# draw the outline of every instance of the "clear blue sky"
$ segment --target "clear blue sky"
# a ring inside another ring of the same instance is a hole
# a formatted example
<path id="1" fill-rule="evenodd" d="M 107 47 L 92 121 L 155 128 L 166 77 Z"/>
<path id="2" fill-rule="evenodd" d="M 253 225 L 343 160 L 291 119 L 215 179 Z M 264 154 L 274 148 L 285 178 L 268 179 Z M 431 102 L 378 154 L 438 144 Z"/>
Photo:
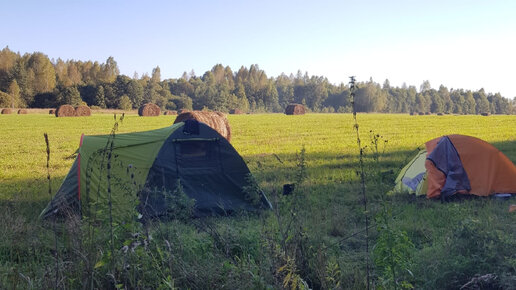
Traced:
<path id="1" fill-rule="evenodd" d="M 22 0 L 10 1 L 2 0 L 0 12 L 0 48 L 7 46 L 12 50 L 22 53 L 40 51 L 52 58 L 104 61 L 110 56 L 114 57 L 122 73 L 132 77 L 134 73 L 150 73 L 155 66 L 160 66 L 162 78 L 179 78 L 183 72 L 194 70 L 197 75 L 201 75 L 218 63 L 230 66 L 235 72 L 242 66 L 257 64 L 270 76 L 295 73 L 299 70 L 312 75 L 326 76 L 333 83 L 347 82 L 350 75 L 355 75 L 360 82 L 371 78 L 381 84 L 387 77 L 392 85 L 399 86 L 404 82 L 417 87 L 427 79 L 435 89 L 442 83 L 449 88 L 479 89 L 483 87 L 488 92 L 499 92 L 512 99 L 516 93 L 516 1 L 477 1 L 473 0 L 447 1 L 382 1 L 312 1 L 202 1 L 136 1 L 106 0 L 75 1 L 69 0 L 30 1 Z"/>

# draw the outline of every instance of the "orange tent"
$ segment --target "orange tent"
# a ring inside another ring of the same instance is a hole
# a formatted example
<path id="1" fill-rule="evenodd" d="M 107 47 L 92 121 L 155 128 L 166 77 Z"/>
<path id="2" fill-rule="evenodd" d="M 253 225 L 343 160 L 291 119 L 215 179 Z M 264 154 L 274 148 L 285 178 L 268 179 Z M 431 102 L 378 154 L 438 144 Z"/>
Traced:
<path id="1" fill-rule="evenodd" d="M 502 153 L 492 145 L 484 141 L 474 137 L 459 135 L 450 135 L 434 139 L 426 143 L 427 157 L 425 164 L 427 175 L 427 198 L 434 198 L 442 195 L 445 197 L 458 193 L 463 194 L 471 194 L 479 196 L 488 196 L 497 193 L 516 193 L 516 166 Z"/>

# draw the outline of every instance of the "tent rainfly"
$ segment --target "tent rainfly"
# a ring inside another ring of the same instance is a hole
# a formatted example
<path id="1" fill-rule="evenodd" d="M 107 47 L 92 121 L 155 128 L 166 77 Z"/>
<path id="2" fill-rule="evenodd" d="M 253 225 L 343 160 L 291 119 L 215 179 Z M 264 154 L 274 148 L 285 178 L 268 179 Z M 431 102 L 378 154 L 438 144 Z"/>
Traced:
<path id="1" fill-rule="evenodd" d="M 479 196 L 488 196 L 496 194 L 516 194 L 516 166 L 501 152 L 490 144 L 478 138 L 461 135 L 448 135 L 431 140 L 425 143 L 425 148 L 419 151 L 417 155 L 402 169 L 395 182 L 394 192 L 401 192 L 424 195 L 428 198 L 445 198 L 457 194 L 469 194 Z"/>

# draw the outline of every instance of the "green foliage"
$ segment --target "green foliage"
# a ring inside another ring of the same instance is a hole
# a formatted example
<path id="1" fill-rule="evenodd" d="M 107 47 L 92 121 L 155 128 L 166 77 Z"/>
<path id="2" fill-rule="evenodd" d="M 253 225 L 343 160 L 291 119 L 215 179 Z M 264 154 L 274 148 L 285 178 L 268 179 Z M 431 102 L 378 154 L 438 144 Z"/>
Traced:
<path id="1" fill-rule="evenodd" d="M 351 112 L 348 86 L 331 84 L 325 76 L 311 76 L 300 71 L 295 75 L 282 74 L 276 77 L 270 77 L 255 63 L 248 68 L 243 66 L 235 72 L 228 66 L 218 64 L 198 78 L 193 72 L 177 79 L 162 80 L 159 66 L 154 68 L 150 77 L 145 73 L 139 80 L 137 74 L 132 78 L 120 74 L 118 66 L 113 57 L 109 57 L 104 63 L 56 59 L 55 63 L 50 62 L 47 56 L 39 52 L 21 56 L 5 47 L 0 53 L 0 91 L 9 92 L 9 86 L 15 80 L 19 87 L 20 105 L 33 107 L 54 103 L 53 97 L 62 93 L 67 88 L 76 86 L 87 104 L 118 109 L 121 97 L 128 95 L 134 109 L 146 102 L 152 102 L 164 109 L 193 109 L 200 110 L 205 107 L 211 110 L 227 111 L 237 108 L 244 111 L 265 112 L 282 112 L 290 102 L 303 103 L 309 111 L 347 113 Z M 418 112 L 475 114 L 485 112 L 496 114 L 509 114 L 515 111 L 509 101 L 498 94 L 485 93 L 483 89 L 473 92 L 469 90 L 457 89 L 450 90 L 442 85 L 437 90 L 433 89 L 428 81 L 423 82 L 419 94 L 414 86 L 391 87 L 389 80 L 385 80 L 383 87 L 371 79 L 367 82 L 360 83 L 356 103 L 358 112 L 378 112 L 399 113 Z M 103 86 L 104 96 L 82 94 L 87 87 L 98 89 Z"/>
<path id="2" fill-rule="evenodd" d="M 118 66 L 116 62 L 112 56 L 110 56 L 106 61 L 104 64 L 100 65 L 100 73 L 96 76 L 100 79 L 98 81 L 101 83 L 113 83 L 120 72 Z"/>
<path id="3" fill-rule="evenodd" d="M 260 187 L 257 181 L 254 176 L 250 173 L 246 175 L 245 179 L 247 183 L 243 188 L 243 192 L 245 195 L 245 199 L 249 201 L 254 205 L 260 205 L 261 203 L 261 198 L 262 192 Z"/>
<path id="4" fill-rule="evenodd" d="M 417 269 L 416 275 L 420 272 L 419 280 L 426 281 L 422 285 L 444 289 L 460 288 L 477 275 L 494 274 L 499 277 L 489 285 L 484 286 L 490 289 L 512 289 L 513 283 L 516 278 L 514 252 L 515 241 L 507 231 L 506 225 L 499 226 L 494 224 L 500 222 L 492 217 L 486 216 L 478 217 L 468 216 L 462 220 L 455 222 L 450 231 L 443 237 L 439 238 L 435 237 L 435 244 L 425 249 L 422 254 L 430 263 L 423 269 Z"/>
<path id="5" fill-rule="evenodd" d="M 475 114 L 477 111 L 477 105 L 471 91 L 469 91 L 466 93 L 464 109 L 463 112 L 467 114 Z"/>
<path id="6" fill-rule="evenodd" d="M 12 97 L 11 95 L 4 92 L 0 91 L 0 107 L 5 108 L 11 107 L 12 103 Z"/>
<path id="7" fill-rule="evenodd" d="M 58 106 L 66 104 L 74 106 L 77 106 L 82 105 L 82 100 L 80 96 L 80 94 L 77 88 L 75 87 L 68 87 L 63 90 L 57 95 L 56 100 L 56 106 Z"/>
<path id="8" fill-rule="evenodd" d="M 301 278 L 297 272 L 295 261 L 291 258 L 287 257 L 285 265 L 281 266 L 277 271 L 278 274 L 284 275 L 282 285 L 284 289 L 299 290 L 309 289 L 308 284 Z"/>
<path id="9" fill-rule="evenodd" d="M 185 193 L 182 185 L 179 179 L 176 182 L 176 186 L 175 190 L 171 194 L 165 193 L 167 206 L 170 209 L 168 214 L 173 218 L 183 221 L 187 221 L 192 218 L 194 210 L 195 200 L 188 197 Z"/>
<path id="10" fill-rule="evenodd" d="M 387 95 L 385 91 L 381 89 L 379 84 L 375 84 L 372 80 L 365 84 L 360 86 L 356 93 L 356 112 L 383 112 L 386 106 L 387 99 Z"/>
<path id="11" fill-rule="evenodd" d="M 123 95 L 120 99 L 119 101 L 118 108 L 124 110 L 131 110 L 133 106 L 132 102 L 131 101 L 127 95 Z"/>
<path id="12" fill-rule="evenodd" d="M 40 52 L 36 52 L 29 56 L 26 69 L 28 70 L 31 81 L 32 91 L 37 94 L 42 93 L 51 92 L 55 88 L 56 84 L 56 77 L 54 67 L 47 56 Z"/>
<path id="13" fill-rule="evenodd" d="M 326 289 L 339 289 L 341 286 L 340 275 L 341 277 L 341 271 L 339 266 L 337 262 L 331 260 L 327 262 L 326 269 L 326 274 L 325 278 L 326 282 L 324 285 Z"/>
<path id="14" fill-rule="evenodd" d="M 297 161 L 296 166 L 297 170 L 296 170 L 294 179 L 297 185 L 301 185 L 303 181 L 307 178 L 307 173 L 306 154 L 306 150 L 304 145 L 299 153 L 296 153 L 296 157 Z"/>
<path id="15" fill-rule="evenodd" d="M 144 91 L 143 87 L 140 81 L 133 79 L 131 79 L 127 85 L 127 87 L 125 90 L 130 99 L 133 104 L 134 107 L 137 108 L 141 106 L 143 101 L 143 97 Z"/>
<path id="16" fill-rule="evenodd" d="M 21 107 L 22 103 L 21 104 L 20 93 L 20 89 L 16 80 L 13 80 L 10 84 L 8 90 L 8 92 L 11 97 L 11 106 L 14 107 Z"/>
<path id="17" fill-rule="evenodd" d="M 373 251 L 374 261 L 379 273 L 379 287 L 387 289 L 411 289 L 415 287 L 409 281 L 413 280 L 412 273 L 410 269 L 412 261 L 412 253 L 414 250 L 414 246 L 411 241 L 406 232 L 391 226 L 392 214 L 390 208 L 384 208 L 375 218 L 378 235 Z"/>
<path id="18" fill-rule="evenodd" d="M 93 102 L 94 105 L 99 107 L 102 108 L 106 108 L 105 97 L 104 91 L 104 87 L 103 86 L 99 86 L 96 91 L 95 96 Z"/>
<path id="19" fill-rule="evenodd" d="M 171 97 L 169 102 L 173 104 L 169 106 L 168 105 L 167 109 L 175 109 L 179 110 L 180 109 L 184 109 L 191 110 L 193 105 L 193 102 L 191 98 L 183 94 L 179 95 L 181 96 L 173 96 Z"/>

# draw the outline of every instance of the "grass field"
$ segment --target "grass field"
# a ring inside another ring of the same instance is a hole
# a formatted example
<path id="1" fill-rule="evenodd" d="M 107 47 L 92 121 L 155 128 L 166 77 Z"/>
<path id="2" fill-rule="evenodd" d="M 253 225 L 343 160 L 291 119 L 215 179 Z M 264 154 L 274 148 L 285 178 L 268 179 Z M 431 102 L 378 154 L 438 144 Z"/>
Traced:
<path id="1" fill-rule="evenodd" d="M 232 130 L 232 144 L 245 160 L 261 186 L 276 206 L 276 210 L 257 215 L 243 215 L 191 221 L 172 221 L 150 228 L 155 237 L 148 249 L 134 252 L 124 263 L 131 260 L 131 271 L 115 265 L 94 267 L 79 257 L 88 250 L 72 251 L 76 239 L 64 224 L 58 237 L 58 282 L 55 281 L 55 249 L 52 229 L 39 222 L 37 217 L 50 198 L 46 178 L 46 157 L 43 133 L 49 133 L 51 156 L 50 162 L 52 188 L 56 191 L 71 165 L 81 134 L 109 134 L 114 123 L 113 114 L 95 114 L 91 117 L 59 118 L 43 114 L 0 115 L 0 219 L 0 288 L 50 288 L 56 286 L 73 289 L 86 285 L 96 288 L 116 287 L 139 288 L 227 288 L 302 288 L 304 284 L 314 288 L 365 288 L 367 276 L 363 208 L 360 193 L 357 141 L 351 114 L 310 114 L 299 116 L 273 114 L 228 115 Z M 369 243 L 372 285 L 377 288 L 414 287 L 418 289 L 458 289 L 477 275 L 495 274 L 497 278 L 493 285 L 502 289 L 516 289 L 516 214 L 507 212 L 510 202 L 487 199 L 465 200 L 443 204 L 430 200 L 386 196 L 398 171 L 425 141 L 447 134 L 466 134 L 486 140 L 504 152 L 512 161 L 516 161 L 516 116 L 421 116 L 374 114 L 360 114 L 358 119 L 362 143 L 366 148 L 366 186 L 369 203 L 368 215 L 372 221 Z M 143 117 L 128 114 L 119 128 L 119 133 L 150 130 L 172 124 L 175 116 Z M 279 194 L 283 185 L 297 180 L 301 182 L 293 196 L 286 197 Z M 378 161 L 373 160 L 372 133 L 381 135 Z M 96 248 L 93 260 L 102 261 L 103 248 Z M 395 243 L 379 243 L 382 237 Z M 406 249 L 398 248 L 396 244 L 407 245 Z M 372 255 L 374 247 L 381 250 Z M 298 157 L 304 147 L 304 157 Z"/>

